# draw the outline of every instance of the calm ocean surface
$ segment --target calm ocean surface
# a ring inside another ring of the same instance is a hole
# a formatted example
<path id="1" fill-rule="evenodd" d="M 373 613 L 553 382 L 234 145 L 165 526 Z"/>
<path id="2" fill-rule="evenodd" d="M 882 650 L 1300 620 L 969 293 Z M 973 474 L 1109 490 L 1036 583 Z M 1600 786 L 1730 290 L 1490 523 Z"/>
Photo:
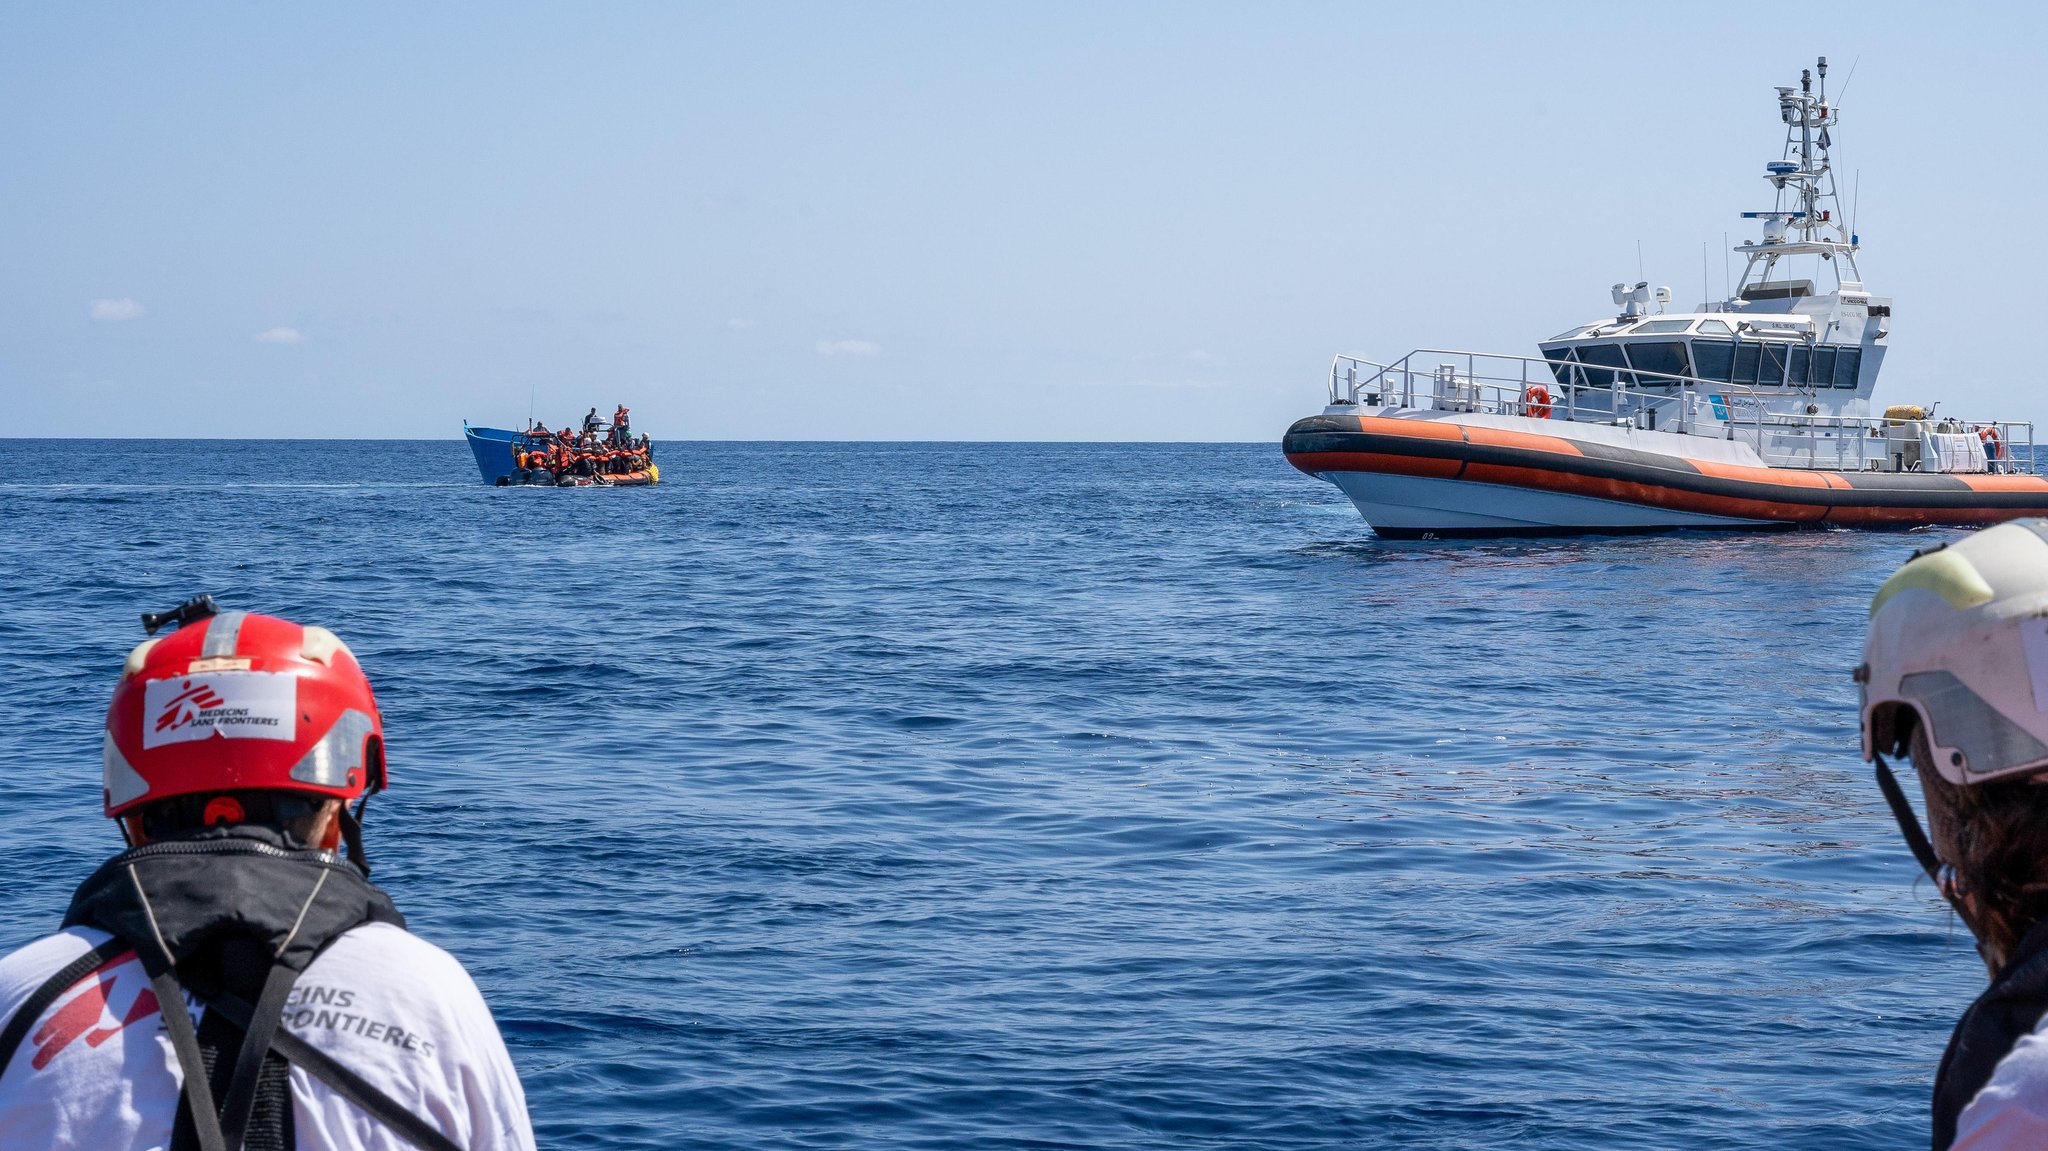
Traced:
<path id="1" fill-rule="evenodd" d="M 489 995 L 523 1076 L 543 1146 L 583 1148 L 1895 1147 L 1925 1142 L 1928 1084 L 1952 1022 L 1983 981 L 1972 947 L 1921 883 L 1857 754 L 1852 682 L 1869 594 L 1912 549 L 1959 533 L 1709 536 L 1501 543 L 1379 543 L 1334 489 L 1293 472 L 1274 445 L 667 444 L 659 489 L 545 491 L 483 488 L 462 443 L 15 442 L 0 447 L 0 946 L 6 951 L 54 927 L 75 884 L 120 844 L 99 811 L 99 723 L 139 613 L 208 589 L 228 605 L 332 625 L 364 660 L 386 711 L 394 788 L 369 811 L 371 857 L 416 931 L 460 956 Z"/>

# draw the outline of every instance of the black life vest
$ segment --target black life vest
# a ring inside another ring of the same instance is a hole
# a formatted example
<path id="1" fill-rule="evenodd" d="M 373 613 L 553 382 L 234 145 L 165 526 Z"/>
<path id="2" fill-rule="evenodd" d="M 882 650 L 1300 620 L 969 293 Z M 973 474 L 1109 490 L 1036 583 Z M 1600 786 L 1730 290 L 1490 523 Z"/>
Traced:
<path id="1" fill-rule="evenodd" d="M 1932 1145 L 1935 1151 L 1946 1151 L 1955 1140 L 1959 1115 L 1990 1080 L 1997 1065 L 2023 1037 L 2032 1032 L 2048 1012 L 2048 921 L 2027 932 L 2006 967 L 1965 1012 L 1956 1027 L 1937 1071 L 1932 1106 Z"/>
<path id="2" fill-rule="evenodd" d="M 328 852 L 296 848 L 275 831 L 239 825 L 128 850 L 105 863 L 77 889 L 63 926 L 93 926 L 114 936 L 46 981 L 0 1031 L 0 1072 L 37 1019 L 63 993 L 108 960 L 133 949 L 149 977 L 186 1082 L 171 1141 L 172 1151 L 290 1151 L 296 1145 L 287 1064 L 297 1065 L 423 1148 L 449 1149 L 454 1143 L 379 1090 L 278 1026 L 294 981 L 329 943 L 356 926 L 373 922 L 406 925 L 391 900 L 354 865 Z M 196 1030 L 184 1003 L 186 991 L 208 1008 Z"/>

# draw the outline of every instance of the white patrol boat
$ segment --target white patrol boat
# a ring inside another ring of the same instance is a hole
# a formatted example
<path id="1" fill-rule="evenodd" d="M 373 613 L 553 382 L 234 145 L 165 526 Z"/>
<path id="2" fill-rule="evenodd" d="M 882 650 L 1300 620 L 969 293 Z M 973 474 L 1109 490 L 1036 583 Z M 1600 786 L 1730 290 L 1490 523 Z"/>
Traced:
<path id="1" fill-rule="evenodd" d="M 1747 261 L 1734 295 L 1687 313 L 1669 312 L 1670 290 L 1639 283 L 1612 287 L 1619 314 L 1542 341 L 1535 357 L 1420 348 L 1389 364 L 1338 355 L 1331 371 L 1329 407 L 1291 426 L 1282 443 L 1290 463 L 1344 490 L 1376 533 L 1396 538 L 1629 532 L 1695 528 L 1896 527 L 1930 524 L 1983 524 L 2023 515 L 2048 515 L 2048 481 L 2034 474 L 2032 424 L 1938 418 L 1933 405 L 1897 405 L 1873 415 L 1870 402 L 1887 346 L 1892 302 L 1867 291 L 1856 264 L 1860 241 L 1843 215 L 1829 153 L 1840 110 L 1828 106 L 1825 57 L 1794 86 L 1776 89 L 1787 141 L 1780 158 L 1765 165 L 1777 198 L 1772 210 L 1742 213 L 1761 224 L 1761 238 L 1734 247 Z"/>

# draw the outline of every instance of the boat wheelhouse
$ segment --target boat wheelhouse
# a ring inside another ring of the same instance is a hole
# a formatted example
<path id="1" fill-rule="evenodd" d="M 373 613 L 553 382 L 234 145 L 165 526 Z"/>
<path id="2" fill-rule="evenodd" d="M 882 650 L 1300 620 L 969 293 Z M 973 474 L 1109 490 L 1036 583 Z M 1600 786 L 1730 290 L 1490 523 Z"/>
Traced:
<path id="1" fill-rule="evenodd" d="M 1873 396 L 1888 344 L 1892 301 L 1868 292 L 1857 265 L 1861 240 L 1843 217 L 1830 154 L 1840 111 L 1826 103 L 1826 58 L 1796 86 L 1776 89 L 1786 146 L 1765 168 L 1776 201 L 1769 210 L 1745 212 L 1762 234 L 1733 248 L 1746 262 L 1730 296 L 1672 313 L 1670 289 L 1618 282 L 1610 292 L 1618 313 L 1539 342 L 1537 357 L 1420 348 L 1391 363 L 1337 356 L 1324 413 L 1295 423 L 1283 442 L 1291 463 L 1343 489 L 1376 531 L 1388 536 L 1537 534 L 1710 527 L 1883 526 L 1985 522 L 2048 511 L 2048 482 L 2032 474 L 2032 423 L 1935 418 L 1934 405 L 1898 405 L 1873 413 Z"/>

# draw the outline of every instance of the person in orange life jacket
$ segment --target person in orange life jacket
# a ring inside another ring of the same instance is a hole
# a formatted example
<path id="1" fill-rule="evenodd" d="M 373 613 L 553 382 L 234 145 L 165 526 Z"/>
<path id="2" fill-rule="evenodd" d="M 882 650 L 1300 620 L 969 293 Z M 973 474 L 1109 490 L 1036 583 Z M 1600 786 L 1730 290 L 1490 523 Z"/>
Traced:
<path id="1" fill-rule="evenodd" d="M 1931 1113 L 1933 1148 L 1976 1151 L 2048 1147 L 2048 785 L 2048 519 L 2005 523 L 1917 554 L 1886 581 L 1873 599 L 1864 661 L 1854 673 L 1860 687 L 1863 755 L 1877 765 L 1877 780 L 1911 852 L 1976 941 L 1991 984 L 1959 1020 L 1935 1075 Z M 1884 758 L 1885 754 L 1910 756 L 1921 786 L 1930 834 L 1924 831 Z"/>
<path id="2" fill-rule="evenodd" d="M 332 1151 L 409 1146 L 434 1151 L 528 1151 L 535 1145 L 520 1083 L 487 1006 L 463 968 L 449 954 L 409 933 L 389 896 L 368 881 L 357 806 L 385 785 L 383 729 L 374 695 L 351 651 L 329 631 L 252 613 L 223 612 L 204 596 L 144 623 L 182 625 L 137 647 L 128 657 L 108 711 L 103 740 L 103 803 L 130 845 L 81 884 L 58 931 L 0 958 L 0 1148 Z"/>

